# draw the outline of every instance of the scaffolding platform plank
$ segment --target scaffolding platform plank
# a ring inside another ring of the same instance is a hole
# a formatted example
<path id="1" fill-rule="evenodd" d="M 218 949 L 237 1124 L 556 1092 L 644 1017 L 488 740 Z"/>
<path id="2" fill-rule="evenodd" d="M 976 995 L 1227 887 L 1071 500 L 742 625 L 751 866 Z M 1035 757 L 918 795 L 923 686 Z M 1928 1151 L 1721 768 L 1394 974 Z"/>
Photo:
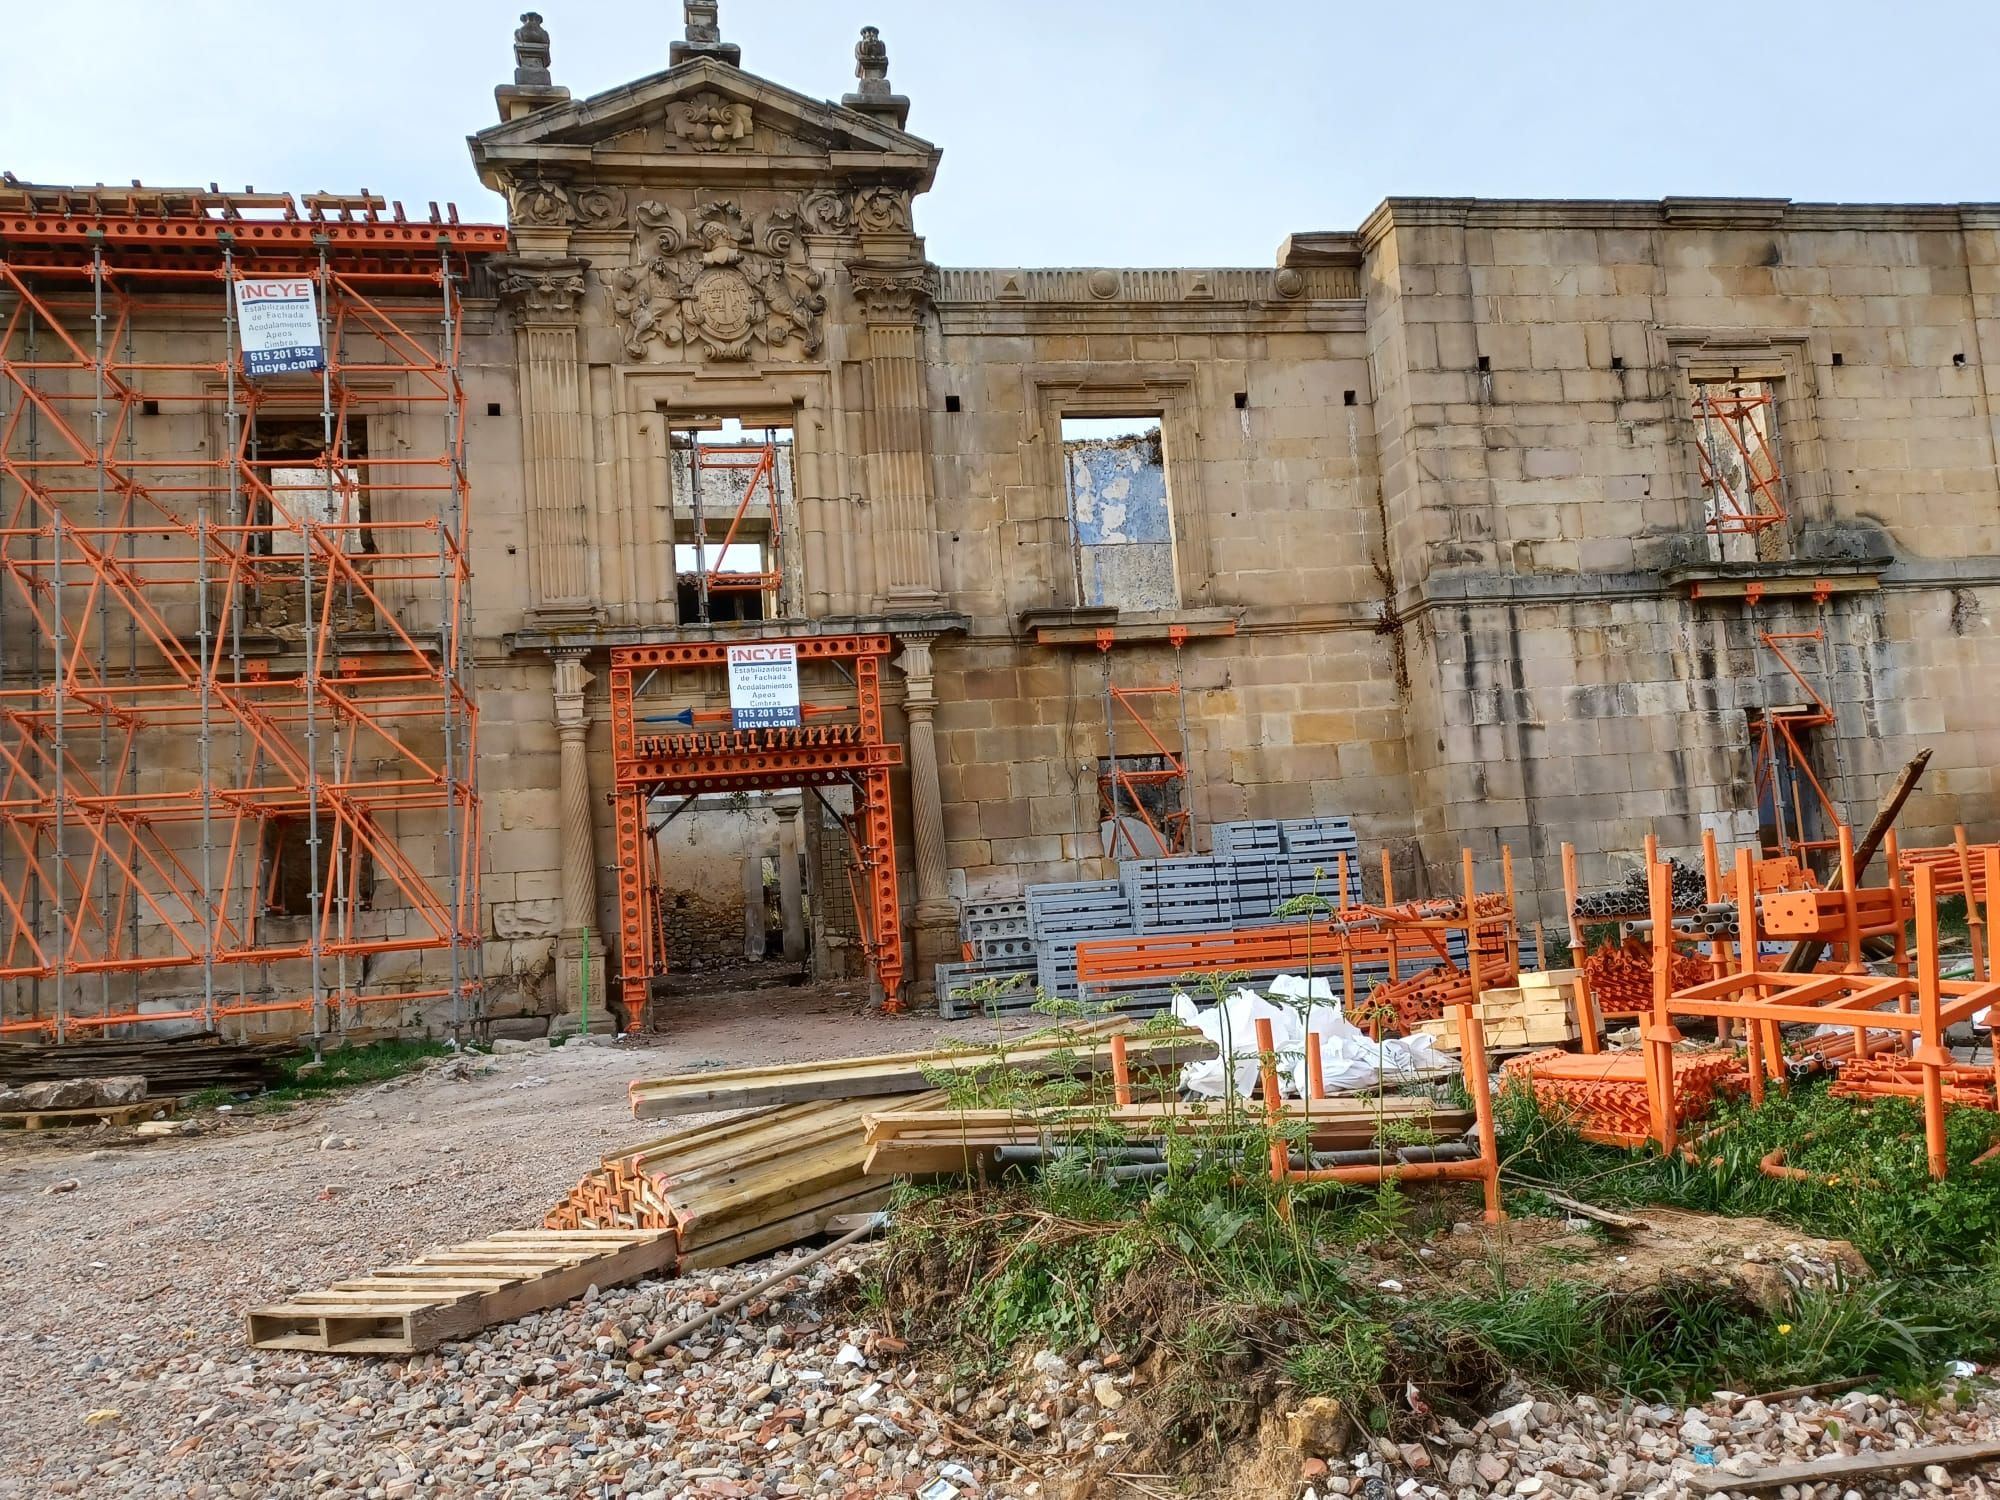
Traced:
<path id="1" fill-rule="evenodd" d="M 505 1231 L 494 1237 L 427 1253 L 411 1264 L 386 1268 L 249 1312 L 248 1341 L 252 1348 L 367 1354 L 420 1352 L 495 1324 L 560 1305 L 596 1286 L 602 1289 L 673 1270 L 679 1245 L 670 1230 L 540 1230 Z"/>

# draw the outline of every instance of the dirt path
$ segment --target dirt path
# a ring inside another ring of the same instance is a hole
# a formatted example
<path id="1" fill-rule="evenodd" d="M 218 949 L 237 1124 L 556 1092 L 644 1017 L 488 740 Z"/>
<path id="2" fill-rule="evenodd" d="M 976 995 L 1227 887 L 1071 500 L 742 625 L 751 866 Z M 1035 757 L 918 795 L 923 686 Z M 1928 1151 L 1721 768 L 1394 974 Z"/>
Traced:
<path id="1" fill-rule="evenodd" d="M 206 1380 L 221 1385 L 246 1353 L 241 1334 L 249 1307 L 444 1244 L 531 1224 L 600 1158 L 652 1130 L 629 1117 L 627 1081 L 697 1066 L 735 1066 L 903 1049 L 991 1034 L 991 1029 L 868 1012 L 861 1000 L 826 991 L 771 990 L 677 1002 L 670 1034 L 638 1046 L 582 1047 L 470 1060 L 469 1078 L 444 1067 L 275 1115 L 203 1116 L 204 1135 L 144 1140 L 122 1130 L 0 1139 L 0 1211 L 9 1229 L 0 1245 L 0 1377 L 0 1495 L 133 1493 L 151 1435 L 171 1432 Z M 205 1355 L 189 1382 L 187 1355 Z M 330 1136 L 353 1144 L 321 1149 Z"/>

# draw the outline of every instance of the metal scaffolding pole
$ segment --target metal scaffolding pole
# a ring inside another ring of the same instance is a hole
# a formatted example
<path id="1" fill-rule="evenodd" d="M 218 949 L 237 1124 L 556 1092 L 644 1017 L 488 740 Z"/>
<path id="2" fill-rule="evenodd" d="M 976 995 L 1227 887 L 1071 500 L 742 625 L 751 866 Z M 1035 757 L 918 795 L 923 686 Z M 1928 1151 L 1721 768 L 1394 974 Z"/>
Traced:
<path id="1" fill-rule="evenodd" d="M 320 795 L 318 741 L 318 661 L 320 645 L 318 616 L 313 597 L 313 553 L 317 529 L 309 509 L 302 517 L 301 565 L 304 660 L 304 746 L 306 763 L 308 898 L 310 925 L 311 1016 L 314 1047 L 317 1054 L 326 1028 L 320 870 Z M 316 235 L 318 250 L 319 321 L 323 354 L 321 376 L 322 463 L 324 476 L 323 513 L 333 514 L 334 483 L 332 466 L 333 426 L 329 305 L 331 292 L 326 240 Z"/>
<path id="2" fill-rule="evenodd" d="M 439 661 L 443 698 L 442 759 L 449 923 L 448 956 L 452 1038 L 458 1040 L 463 1022 L 463 980 L 461 964 L 461 875 L 457 850 L 458 749 L 457 714 L 464 623 L 453 601 L 464 607 L 460 586 L 462 549 L 460 495 L 464 477 L 460 449 L 462 416 L 456 345 L 455 290 L 448 252 L 440 251 L 440 285 L 442 305 L 441 360 L 445 379 L 448 468 L 445 529 L 438 550 Z"/>

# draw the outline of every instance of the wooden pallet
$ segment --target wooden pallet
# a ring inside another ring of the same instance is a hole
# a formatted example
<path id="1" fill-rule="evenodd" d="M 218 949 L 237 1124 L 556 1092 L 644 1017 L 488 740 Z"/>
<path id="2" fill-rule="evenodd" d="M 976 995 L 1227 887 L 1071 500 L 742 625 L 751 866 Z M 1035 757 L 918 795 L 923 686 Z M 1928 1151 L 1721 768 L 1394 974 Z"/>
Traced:
<path id="1" fill-rule="evenodd" d="M 580 1296 L 592 1285 L 605 1288 L 672 1271 L 677 1255 L 676 1235 L 664 1230 L 541 1230 L 508 1230 L 489 1238 L 426 1253 L 410 1264 L 393 1266 L 249 1312 L 248 1341 L 253 1348 L 375 1354 L 419 1352 L 495 1324 L 554 1307 Z"/>
<path id="2" fill-rule="evenodd" d="M 124 1126 L 171 1116 L 179 1103 L 178 1098 L 166 1097 L 123 1104 L 0 1113 L 0 1128 L 30 1131 L 101 1124 Z"/>

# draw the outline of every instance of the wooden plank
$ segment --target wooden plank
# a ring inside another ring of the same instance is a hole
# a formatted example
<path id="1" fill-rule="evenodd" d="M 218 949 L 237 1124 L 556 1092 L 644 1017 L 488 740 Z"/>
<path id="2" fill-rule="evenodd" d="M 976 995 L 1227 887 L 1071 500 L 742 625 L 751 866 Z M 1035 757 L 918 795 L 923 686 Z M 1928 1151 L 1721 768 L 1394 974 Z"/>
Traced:
<path id="1" fill-rule="evenodd" d="M 1966 1445 L 1940 1445 L 1831 1457 L 1812 1462 L 1774 1466 L 1740 1475 L 1723 1472 L 1698 1473 L 1687 1477 L 1688 1486 L 1699 1493 L 1712 1494 L 1727 1491 L 1756 1491 L 1835 1480 L 1844 1481 L 1884 1478 L 1937 1465 L 1947 1471 L 2000 1458 L 2000 1441 Z"/>
<path id="2" fill-rule="evenodd" d="M 0 1112 L 0 1129 L 20 1129 L 28 1131 L 97 1124 L 124 1125 L 172 1116 L 180 1100 L 172 1095 L 122 1104 L 54 1109 Z"/>
<path id="3" fill-rule="evenodd" d="M 832 1219 L 847 1214 L 871 1213 L 885 1207 L 895 1192 L 892 1185 L 882 1184 L 868 1186 L 851 1196 L 726 1239 L 719 1240 L 683 1255 L 680 1266 L 683 1273 L 721 1268 L 764 1255 L 824 1231 Z"/>
<path id="4" fill-rule="evenodd" d="M 1103 1027 L 1071 1040 L 1040 1041 L 847 1059 L 801 1067 L 797 1065 L 721 1071 L 635 1081 L 628 1087 L 636 1119 L 668 1118 L 680 1114 L 914 1093 L 928 1089 L 937 1073 L 1005 1067 L 1031 1073 L 1059 1072 L 1086 1076 L 1111 1070 L 1109 1046 L 1092 1043 Z M 1132 1067 L 1171 1067 L 1213 1056 L 1214 1045 L 1192 1032 L 1183 1034 L 1134 1036 L 1127 1054 Z M 1130 1026 L 1130 1021 L 1116 1017 L 1118 1026 Z"/>

